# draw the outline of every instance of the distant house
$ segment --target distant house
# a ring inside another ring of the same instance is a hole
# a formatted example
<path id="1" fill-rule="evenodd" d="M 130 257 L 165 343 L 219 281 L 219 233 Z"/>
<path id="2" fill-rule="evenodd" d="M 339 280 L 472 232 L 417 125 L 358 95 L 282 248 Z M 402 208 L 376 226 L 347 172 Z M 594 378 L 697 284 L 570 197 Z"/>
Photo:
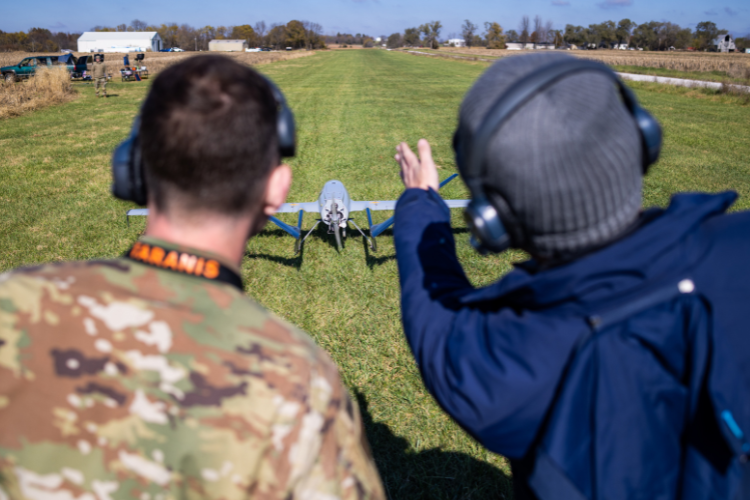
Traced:
<path id="1" fill-rule="evenodd" d="M 237 52 L 242 52 L 248 48 L 248 44 L 246 40 L 234 40 L 225 39 L 221 40 L 211 40 L 209 43 L 209 51 Z"/>
<path id="2" fill-rule="evenodd" d="M 456 39 L 449 39 L 447 42 L 449 46 L 458 47 L 466 47 L 466 43 L 464 39 L 458 38 L 454 38 Z"/>
<path id="3" fill-rule="evenodd" d="M 732 52 L 736 51 L 736 46 L 733 38 L 730 34 L 726 34 L 719 37 L 714 41 L 714 46 L 718 52 Z"/>
<path id="4" fill-rule="evenodd" d="M 552 43 L 541 43 L 533 44 L 535 43 L 510 42 L 506 42 L 506 48 L 509 50 L 531 50 L 538 49 L 536 50 L 545 49 L 555 49 L 555 45 Z"/>
<path id="5" fill-rule="evenodd" d="M 133 52 L 158 51 L 163 48 L 163 43 L 160 35 L 156 32 L 85 32 L 78 38 L 78 52 Z"/>

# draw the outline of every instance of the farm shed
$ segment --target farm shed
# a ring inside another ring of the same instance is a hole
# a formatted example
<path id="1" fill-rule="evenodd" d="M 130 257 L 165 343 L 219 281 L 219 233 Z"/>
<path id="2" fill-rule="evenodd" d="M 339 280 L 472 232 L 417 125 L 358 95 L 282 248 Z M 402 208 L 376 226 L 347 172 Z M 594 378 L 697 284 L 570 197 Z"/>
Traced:
<path id="1" fill-rule="evenodd" d="M 157 32 L 85 32 L 78 38 L 78 52 L 133 52 L 158 51 L 163 48 L 163 43 L 161 38 Z"/>
<path id="2" fill-rule="evenodd" d="M 505 47 L 509 50 L 521 50 L 544 49 L 555 49 L 554 44 L 548 43 L 538 43 L 536 44 L 528 42 L 524 44 L 525 43 L 519 42 L 507 42 Z"/>
<path id="3" fill-rule="evenodd" d="M 715 40 L 714 44 L 718 52 L 735 52 L 736 48 L 733 37 L 729 34 L 725 34 L 727 35 L 722 35 Z"/>
<path id="4" fill-rule="evenodd" d="M 455 39 L 450 39 L 447 41 L 448 45 L 451 45 L 455 47 L 466 47 L 466 43 L 464 39 L 460 38 L 453 38 Z"/>
<path id="5" fill-rule="evenodd" d="M 213 40 L 209 42 L 209 51 L 218 51 L 231 52 L 236 51 L 241 52 L 248 48 L 247 40 Z"/>

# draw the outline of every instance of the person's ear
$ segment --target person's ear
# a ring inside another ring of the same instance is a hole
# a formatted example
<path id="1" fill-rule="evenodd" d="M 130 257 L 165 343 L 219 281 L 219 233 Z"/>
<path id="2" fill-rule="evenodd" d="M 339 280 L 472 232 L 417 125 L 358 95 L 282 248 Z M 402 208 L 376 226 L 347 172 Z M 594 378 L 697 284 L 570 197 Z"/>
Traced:
<path id="1" fill-rule="evenodd" d="M 265 215 L 270 216 L 274 214 L 285 201 L 291 186 L 292 176 L 291 168 L 285 164 L 281 164 L 272 171 L 270 175 L 267 183 L 263 210 Z"/>

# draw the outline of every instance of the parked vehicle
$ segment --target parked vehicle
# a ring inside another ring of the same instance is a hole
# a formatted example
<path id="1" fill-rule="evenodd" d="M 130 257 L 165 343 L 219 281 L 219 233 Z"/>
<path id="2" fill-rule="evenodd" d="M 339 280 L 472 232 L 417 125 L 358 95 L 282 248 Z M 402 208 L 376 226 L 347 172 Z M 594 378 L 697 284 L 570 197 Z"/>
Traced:
<path id="1" fill-rule="evenodd" d="M 3 79 L 7 82 L 12 82 L 28 78 L 34 75 L 37 68 L 44 67 L 65 66 L 70 73 L 72 78 L 80 78 L 87 69 L 87 64 L 93 62 L 93 56 L 82 56 L 77 58 L 71 54 L 64 54 L 60 55 L 46 55 L 34 56 L 25 58 L 17 64 L 8 66 L 0 67 L 0 71 Z"/>

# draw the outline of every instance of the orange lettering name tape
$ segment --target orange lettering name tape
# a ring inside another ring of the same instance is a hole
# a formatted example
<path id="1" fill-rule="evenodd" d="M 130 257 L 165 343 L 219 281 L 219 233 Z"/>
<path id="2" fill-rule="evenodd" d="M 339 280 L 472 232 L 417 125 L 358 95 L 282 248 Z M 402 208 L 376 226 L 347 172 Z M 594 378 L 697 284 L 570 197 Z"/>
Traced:
<path id="1" fill-rule="evenodd" d="M 139 263 L 164 270 L 229 284 L 243 291 L 242 281 L 239 275 L 216 260 L 195 255 L 188 252 L 166 249 L 158 245 L 145 243 L 138 241 L 127 251 L 124 257 Z"/>

